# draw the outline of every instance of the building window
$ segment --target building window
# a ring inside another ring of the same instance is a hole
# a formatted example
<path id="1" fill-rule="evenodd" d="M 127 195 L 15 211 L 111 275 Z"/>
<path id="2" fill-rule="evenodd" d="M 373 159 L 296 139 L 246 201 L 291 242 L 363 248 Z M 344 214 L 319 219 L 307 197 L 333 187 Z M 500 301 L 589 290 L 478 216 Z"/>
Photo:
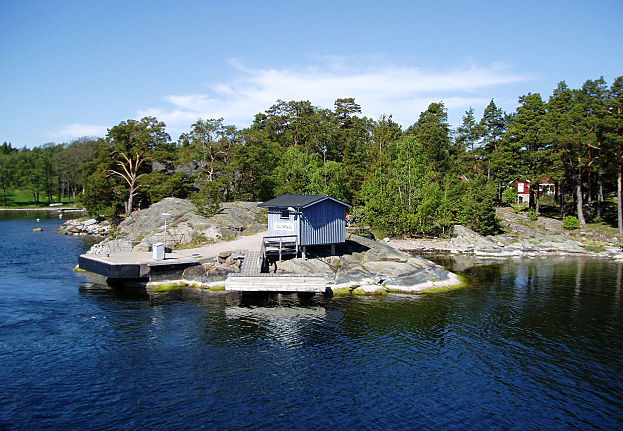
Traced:
<path id="1" fill-rule="evenodd" d="M 283 219 L 289 219 L 290 211 L 286 209 L 282 209 L 280 212 L 280 218 Z"/>
<path id="2" fill-rule="evenodd" d="M 524 193 L 524 185 L 523 183 L 519 183 L 518 186 L 518 193 Z"/>

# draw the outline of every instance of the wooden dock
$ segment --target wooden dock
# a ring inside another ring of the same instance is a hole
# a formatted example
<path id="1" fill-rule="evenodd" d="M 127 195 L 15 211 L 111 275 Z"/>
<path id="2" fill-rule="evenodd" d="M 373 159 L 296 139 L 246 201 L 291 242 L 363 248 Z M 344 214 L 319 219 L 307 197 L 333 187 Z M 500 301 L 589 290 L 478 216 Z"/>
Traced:
<path id="1" fill-rule="evenodd" d="M 326 279 L 322 276 L 316 276 L 308 275 L 304 276 L 291 274 L 262 273 L 261 270 L 266 257 L 264 247 L 261 251 L 245 250 L 245 258 L 241 268 L 241 272 L 237 274 L 229 274 L 225 282 L 225 291 L 252 292 L 268 292 L 291 293 L 325 293 L 327 284 Z"/>
<path id="2" fill-rule="evenodd" d="M 305 275 L 307 276 L 267 273 L 261 273 L 251 276 L 246 276 L 241 274 L 230 274 L 225 281 L 225 291 L 252 292 L 267 292 L 290 293 L 325 293 L 327 288 L 327 280 L 322 276 L 317 276 Z"/>

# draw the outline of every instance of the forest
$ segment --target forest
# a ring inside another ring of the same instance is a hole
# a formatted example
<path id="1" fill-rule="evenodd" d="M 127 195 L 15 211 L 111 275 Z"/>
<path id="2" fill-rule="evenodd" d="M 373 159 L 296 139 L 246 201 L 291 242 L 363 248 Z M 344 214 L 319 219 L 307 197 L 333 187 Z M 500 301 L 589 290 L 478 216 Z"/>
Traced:
<path id="1" fill-rule="evenodd" d="M 251 126 L 241 129 L 225 124 L 223 119 L 200 119 L 174 142 L 168 134 L 164 123 L 152 117 L 124 121 L 110 128 L 105 138 L 83 138 L 66 143 L 19 149 L 6 142 L 0 147 L 0 205 L 13 206 L 16 194 L 26 195 L 35 206 L 59 201 L 81 203 L 90 213 L 118 219 L 169 196 L 189 198 L 206 214 L 217 212 L 220 202 L 236 200 L 264 201 L 284 193 L 328 194 L 353 205 L 352 212 L 355 221 L 389 235 L 443 235 L 452 224 L 461 223 L 485 235 L 499 230 L 494 208 L 516 202 L 515 180 L 529 181 L 530 199 L 527 210 L 539 214 L 546 209 L 557 217 L 575 216 L 580 226 L 606 219 L 623 233 L 621 199 L 623 176 L 623 75 L 610 85 L 602 78 L 587 81 L 575 90 L 560 82 L 546 101 L 536 92 L 519 97 L 516 112 L 508 113 L 497 107 L 493 98 L 480 118 L 469 108 L 456 130 L 450 126 L 444 102 L 431 103 L 412 125 L 404 129 L 387 114 L 375 119 L 362 116 L 362 109 L 353 98 L 338 98 L 331 109 L 314 106 L 308 101 L 278 101 L 264 112 L 256 114 Z M 547 182 L 555 185 L 555 196 L 543 197 L 538 184 Z"/>

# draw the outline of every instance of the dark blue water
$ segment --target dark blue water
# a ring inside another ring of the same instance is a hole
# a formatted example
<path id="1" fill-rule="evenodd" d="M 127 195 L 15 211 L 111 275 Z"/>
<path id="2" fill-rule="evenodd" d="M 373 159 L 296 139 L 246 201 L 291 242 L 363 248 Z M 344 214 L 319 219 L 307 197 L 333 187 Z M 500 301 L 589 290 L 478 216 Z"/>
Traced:
<path id="1" fill-rule="evenodd" d="M 56 235 L 59 219 L 40 220 L 44 232 L 32 233 L 37 222 L 0 216 L 0 429 L 397 429 L 623 429 L 623 306 L 621 302 L 623 265 L 599 260 L 547 259 L 472 266 L 459 259 L 444 262 L 462 270 L 473 286 L 451 293 L 421 296 L 389 296 L 382 298 L 336 298 L 302 308 L 294 301 L 271 307 L 240 307 L 239 298 L 232 294 L 179 291 L 150 297 L 139 293 L 115 291 L 71 271 L 79 255 L 88 245 L 82 239 Z"/>

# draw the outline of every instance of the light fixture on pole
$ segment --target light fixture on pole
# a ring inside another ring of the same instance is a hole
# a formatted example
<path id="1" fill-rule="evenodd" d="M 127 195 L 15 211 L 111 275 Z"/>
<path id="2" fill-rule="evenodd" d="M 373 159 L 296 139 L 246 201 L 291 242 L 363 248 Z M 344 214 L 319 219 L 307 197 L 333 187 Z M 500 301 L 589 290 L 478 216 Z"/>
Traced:
<path id="1" fill-rule="evenodd" d="M 161 214 L 164 218 L 164 242 L 163 240 L 164 246 L 164 255 L 166 259 L 167 236 L 167 218 L 172 216 L 172 214 L 168 213 L 163 213 Z"/>

